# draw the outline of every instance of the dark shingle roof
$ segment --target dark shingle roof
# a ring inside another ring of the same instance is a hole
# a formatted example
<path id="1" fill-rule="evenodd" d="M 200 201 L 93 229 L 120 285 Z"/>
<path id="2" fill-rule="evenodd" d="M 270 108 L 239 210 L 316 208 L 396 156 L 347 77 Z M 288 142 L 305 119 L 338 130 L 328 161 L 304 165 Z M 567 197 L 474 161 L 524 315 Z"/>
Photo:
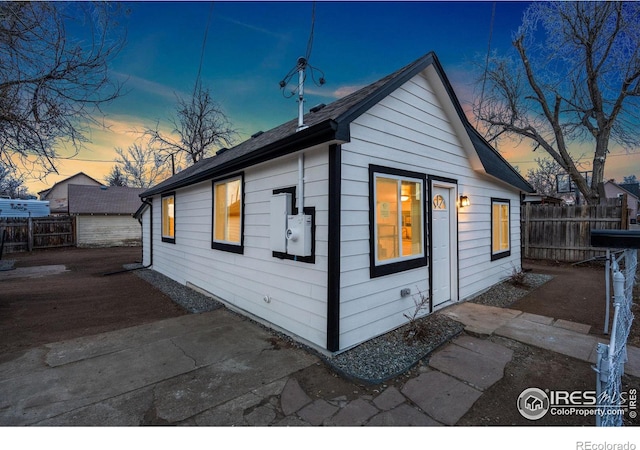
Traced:
<path id="1" fill-rule="evenodd" d="M 69 185 L 68 203 L 69 207 L 69 214 L 103 214 L 126 215 L 133 215 L 141 205 L 140 194 L 144 192 L 145 188 L 134 188 L 113 186 Z"/>
<path id="2" fill-rule="evenodd" d="M 622 183 L 624 184 L 619 184 L 618 186 L 632 194 L 637 197 L 640 198 L 640 184 L 638 183 Z"/>
<path id="3" fill-rule="evenodd" d="M 449 82 L 435 54 L 431 52 L 393 73 L 359 90 L 328 105 L 316 112 L 307 113 L 304 117 L 305 130 L 297 131 L 297 118 L 254 137 L 218 155 L 203 160 L 144 192 L 141 196 L 146 197 L 193 184 L 246 167 L 318 144 L 333 141 L 346 142 L 350 139 L 349 126 L 352 121 L 414 76 L 430 65 L 434 66 L 465 127 L 483 165 L 487 173 L 512 185 L 525 192 L 533 192 L 533 189 L 497 151 L 487 143 L 469 123 Z"/>

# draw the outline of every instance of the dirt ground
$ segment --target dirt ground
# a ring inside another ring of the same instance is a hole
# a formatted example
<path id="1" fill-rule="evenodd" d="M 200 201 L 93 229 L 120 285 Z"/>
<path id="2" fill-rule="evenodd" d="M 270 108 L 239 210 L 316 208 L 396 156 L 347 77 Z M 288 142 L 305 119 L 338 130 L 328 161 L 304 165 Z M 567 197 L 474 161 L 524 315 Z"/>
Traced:
<path id="1" fill-rule="evenodd" d="M 13 359 L 26 349 L 48 343 L 132 326 L 157 320 L 187 314 L 166 296 L 132 273 L 123 273 L 105 276 L 105 273 L 121 270 L 123 264 L 140 262 L 141 248 L 117 248 L 113 249 L 64 249 L 5 255 L 3 259 L 14 259 L 16 268 L 63 263 L 69 272 L 51 276 L 0 281 L 0 362 Z M 595 374 L 590 364 L 503 338 L 491 337 L 493 341 L 513 349 L 515 358 L 506 366 L 504 378 L 492 386 L 457 424 L 464 426 L 546 426 L 594 426 L 594 417 L 548 415 L 535 422 L 523 418 L 516 409 L 517 398 L 524 389 L 531 387 L 554 390 L 594 390 Z M 592 332 L 601 335 L 604 321 L 604 271 L 600 266 L 573 267 L 573 285 L 548 282 L 512 305 L 514 309 L 592 325 Z M 319 363 L 294 375 L 305 391 L 318 398 L 332 399 L 341 396 L 351 399 L 364 393 L 375 395 L 387 386 L 394 385 L 400 388 L 421 369 L 419 365 L 403 375 L 377 386 L 362 385 L 342 379 Z M 524 267 L 536 272 L 553 274 L 560 278 L 567 266 L 525 261 Z M 640 380 L 624 376 L 623 390 L 640 387 Z M 640 345 L 640 327 L 635 320 L 630 343 Z M 640 425 L 637 419 L 627 425 Z M 639 300 L 636 295 L 636 313 Z"/>
<path id="2" fill-rule="evenodd" d="M 15 268 L 60 264 L 65 265 L 68 271 L 61 274 L 37 278 L 28 278 L 0 281 L 0 361 L 3 355 L 47 343 L 119 329 L 188 313 L 158 290 L 131 273 L 124 273 L 108 276 L 102 274 L 122 270 L 124 264 L 141 261 L 141 247 L 125 247 L 109 249 L 85 249 L 67 248 L 26 253 L 4 254 L 3 259 L 16 260 Z"/>

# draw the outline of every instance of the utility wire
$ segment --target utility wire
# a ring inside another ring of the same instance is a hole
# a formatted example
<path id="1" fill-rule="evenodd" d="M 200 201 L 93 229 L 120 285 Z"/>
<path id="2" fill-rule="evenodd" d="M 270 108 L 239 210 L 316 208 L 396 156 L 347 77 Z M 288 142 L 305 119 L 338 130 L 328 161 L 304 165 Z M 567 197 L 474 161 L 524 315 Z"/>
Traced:
<path id="1" fill-rule="evenodd" d="M 312 50 L 314 37 L 316 1 L 314 1 L 312 5 L 311 23 L 310 30 L 305 57 L 298 60 L 298 64 L 295 65 L 279 83 L 282 90 L 282 93 L 285 98 L 290 98 L 294 96 L 298 88 L 298 86 L 290 92 L 286 89 L 287 85 L 291 82 L 292 78 L 297 74 L 300 68 L 300 61 L 304 60 L 303 62 L 304 66 L 310 70 L 312 80 L 317 86 L 321 86 L 326 83 L 324 76 L 324 72 L 316 67 L 312 66 L 309 62 Z M 315 71 L 319 72 L 320 76 L 318 80 L 316 80 Z M 307 74 L 305 72 L 303 81 L 306 81 Z"/>
<path id="2" fill-rule="evenodd" d="M 312 15 L 311 22 L 310 33 L 307 45 L 306 55 L 305 58 L 307 62 L 309 61 L 312 49 L 313 43 L 314 34 L 315 16 L 316 3 L 317 2 L 313 1 L 312 8 Z"/>
<path id="3" fill-rule="evenodd" d="M 209 13 L 202 44 L 201 51 L 200 59 L 198 69 L 196 80 L 194 87 L 194 97 L 195 97 L 197 89 L 200 83 L 202 66 L 203 62 L 206 44 L 209 29 L 212 17 L 214 2 L 211 0 L 210 5 Z"/>
<path id="4" fill-rule="evenodd" d="M 493 31 L 495 15 L 496 6 L 496 2 L 494 0 L 492 8 L 492 13 L 490 25 L 490 31 L 489 36 L 487 53 L 485 62 L 485 66 L 481 91 L 480 99 L 478 108 L 478 112 L 480 112 L 482 106 L 485 88 L 488 68 L 489 61 L 491 48 L 492 35 Z M 479 115 L 476 118 L 476 129 L 479 124 Z"/>

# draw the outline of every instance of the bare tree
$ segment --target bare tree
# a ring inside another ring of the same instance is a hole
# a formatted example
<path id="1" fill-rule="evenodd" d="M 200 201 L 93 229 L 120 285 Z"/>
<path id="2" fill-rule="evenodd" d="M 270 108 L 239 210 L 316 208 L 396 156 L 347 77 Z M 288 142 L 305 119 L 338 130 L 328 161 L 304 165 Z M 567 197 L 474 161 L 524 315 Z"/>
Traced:
<path id="1" fill-rule="evenodd" d="M 487 138 L 494 141 L 506 136 L 532 142 L 534 150 L 542 147 L 568 174 L 590 205 L 598 202 L 598 185 L 603 182 L 605 163 L 611 142 L 628 149 L 640 145 L 640 83 L 640 2 L 581 2 L 533 3 L 525 12 L 522 25 L 514 36 L 515 55 L 501 57 L 492 55 L 483 79 L 485 93 L 474 105 L 475 114 L 487 127 Z M 592 172 L 591 183 L 581 174 L 570 151 L 572 145 L 586 143 L 593 147 Z M 541 36 L 539 27 L 543 28 L 545 39 L 543 43 L 536 40 Z"/>
<path id="2" fill-rule="evenodd" d="M 115 149 L 119 157 L 116 158 L 117 168 L 121 173 L 127 186 L 132 187 L 148 188 L 170 176 L 170 172 L 168 168 L 166 158 L 157 153 L 155 149 L 148 145 L 145 147 L 139 144 L 135 143 L 125 151 L 119 147 Z"/>
<path id="3" fill-rule="evenodd" d="M 21 172 L 34 171 L 41 176 L 57 171 L 58 148 L 64 147 L 77 152 L 87 140 L 88 125 L 98 123 L 96 118 L 100 105 L 119 97 L 121 86 L 110 78 L 106 67 L 124 45 L 125 37 L 117 21 L 121 11 L 120 5 L 101 2 L 0 2 L 0 162 Z M 74 33 L 68 31 L 73 27 Z"/>
<path id="4" fill-rule="evenodd" d="M 8 196 L 12 198 L 18 198 L 26 194 L 26 190 L 23 179 L 19 176 L 16 175 L 14 170 L 0 164 L 0 195 L 4 196 Z"/>
<path id="5" fill-rule="evenodd" d="M 159 124 L 154 128 L 146 128 L 145 135 L 149 138 L 149 142 L 163 154 L 168 156 L 174 155 L 176 160 L 191 165 L 211 155 L 213 149 L 231 145 L 237 134 L 221 107 L 212 99 L 209 90 L 197 82 L 191 99 L 177 98 L 177 120 L 172 118 L 173 131 L 170 136 L 159 130 Z"/>
<path id="6" fill-rule="evenodd" d="M 565 170 L 554 160 L 550 158 L 536 158 L 535 160 L 538 165 L 537 168 L 528 170 L 525 179 L 533 186 L 537 193 L 547 196 L 557 196 L 557 185 L 556 181 L 557 175 L 566 174 Z"/>

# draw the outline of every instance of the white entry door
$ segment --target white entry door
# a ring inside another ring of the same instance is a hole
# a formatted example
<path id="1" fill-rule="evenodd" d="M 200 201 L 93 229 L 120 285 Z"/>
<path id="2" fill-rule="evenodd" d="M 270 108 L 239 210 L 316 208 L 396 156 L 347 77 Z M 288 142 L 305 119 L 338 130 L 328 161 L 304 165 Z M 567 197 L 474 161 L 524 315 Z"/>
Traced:
<path id="1" fill-rule="evenodd" d="M 456 194 L 455 185 L 451 186 L 442 185 L 433 183 L 432 188 L 432 194 L 431 203 L 432 235 L 430 240 L 432 256 L 432 278 L 430 282 L 432 286 L 432 305 L 434 309 L 452 301 L 457 301 L 457 257 Z"/>

